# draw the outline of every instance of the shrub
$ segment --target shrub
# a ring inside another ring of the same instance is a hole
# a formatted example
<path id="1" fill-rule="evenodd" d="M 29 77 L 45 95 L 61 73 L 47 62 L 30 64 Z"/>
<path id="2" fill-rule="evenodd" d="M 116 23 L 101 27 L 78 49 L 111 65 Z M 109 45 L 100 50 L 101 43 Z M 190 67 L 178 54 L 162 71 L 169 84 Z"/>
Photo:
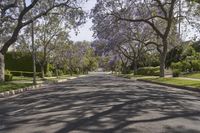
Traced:
<path id="1" fill-rule="evenodd" d="M 192 60 L 191 63 L 193 71 L 200 71 L 200 61 L 198 60 Z"/>
<path id="2" fill-rule="evenodd" d="M 178 63 L 172 63 L 171 65 L 171 69 L 175 70 L 176 69 L 180 70 L 181 72 L 183 67 L 183 66 L 181 62 L 176 62 Z"/>
<path id="3" fill-rule="evenodd" d="M 6 70 L 5 73 L 5 81 L 12 81 L 13 76 L 10 71 Z"/>
<path id="4" fill-rule="evenodd" d="M 182 69 L 181 70 L 185 72 L 190 71 L 192 68 L 191 64 L 187 61 L 183 61 L 181 62 L 182 66 Z"/>
<path id="5" fill-rule="evenodd" d="M 53 72 L 52 71 L 48 71 L 45 75 L 47 77 L 52 77 L 53 76 Z"/>
<path id="6" fill-rule="evenodd" d="M 7 75 L 9 74 L 5 74 L 5 81 L 12 81 L 13 76 L 11 75 L 13 74 Z"/>
<path id="7" fill-rule="evenodd" d="M 180 72 L 182 72 L 178 69 L 174 69 L 172 72 L 173 77 L 179 77 L 180 76 Z"/>
<path id="8" fill-rule="evenodd" d="M 140 68 L 138 69 L 136 74 L 138 75 L 151 76 L 159 76 L 160 72 L 160 68 L 158 67 L 142 67 L 144 68 Z"/>
<path id="9" fill-rule="evenodd" d="M 58 70 L 58 76 L 63 76 L 64 74 L 65 73 L 61 70 Z"/>

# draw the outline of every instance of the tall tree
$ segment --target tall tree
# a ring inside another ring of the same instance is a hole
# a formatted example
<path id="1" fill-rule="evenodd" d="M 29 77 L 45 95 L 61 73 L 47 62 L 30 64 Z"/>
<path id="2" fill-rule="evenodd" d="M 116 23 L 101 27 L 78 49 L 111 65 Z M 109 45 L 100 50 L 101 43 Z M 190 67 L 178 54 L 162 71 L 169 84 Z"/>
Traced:
<path id="1" fill-rule="evenodd" d="M 32 22 L 45 15 L 52 11 L 58 11 L 59 8 L 66 12 L 66 18 L 74 18 L 74 20 L 82 19 L 83 17 L 83 13 L 79 5 L 80 1 L 78 0 L 61 0 L 63 1 L 57 0 L 51 0 L 45 1 L 37 0 L 33 0 L 29 3 L 25 0 L 3 0 L 5 1 L 0 1 L 0 30 L 2 31 L 0 37 L 3 37 L 5 32 L 7 32 L 10 34 L 6 34 L 6 37 L 2 39 L 1 44 L 2 42 L 2 45 L 0 51 L 0 81 L 4 81 L 4 56 L 8 50 L 8 49 L 12 44 L 16 42 L 18 35 L 22 28 L 32 23 Z M 80 17 L 76 17 L 78 13 Z"/>
<path id="2" fill-rule="evenodd" d="M 158 0 L 144 0 L 146 1 L 140 0 L 131 0 L 133 1 L 120 0 L 116 1 L 112 0 L 99 0 L 93 10 L 94 25 L 97 27 L 101 25 L 103 21 L 107 21 L 108 23 L 112 22 L 127 21 L 125 22 L 136 23 L 146 24 L 155 32 L 153 33 L 157 36 L 153 39 L 145 43 L 155 45 L 160 54 L 160 76 L 164 78 L 164 73 L 166 56 L 170 43 L 169 44 L 169 39 L 170 35 L 172 32 L 173 24 L 175 21 L 175 9 L 177 5 L 178 0 L 164 0 L 166 1 Z"/>

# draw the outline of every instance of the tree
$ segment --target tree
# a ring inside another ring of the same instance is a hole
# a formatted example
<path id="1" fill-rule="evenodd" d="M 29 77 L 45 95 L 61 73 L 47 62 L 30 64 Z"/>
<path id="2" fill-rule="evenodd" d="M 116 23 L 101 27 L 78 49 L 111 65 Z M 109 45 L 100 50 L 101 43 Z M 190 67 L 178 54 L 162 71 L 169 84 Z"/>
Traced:
<path id="1" fill-rule="evenodd" d="M 43 16 L 48 14 L 49 12 L 54 10 L 55 12 L 54 8 L 61 9 L 66 12 L 66 18 L 69 18 L 69 16 L 75 20 L 79 19 L 78 20 L 83 18 L 83 13 L 79 6 L 80 1 L 76 0 L 65 0 L 61 1 L 57 0 L 42 1 L 38 0 L 32 0 L 29 5 L 26 0 L 11 0 L 13 1 L 7 0 L 3 0 L 5 1 L 0 1 L 0 23 L 1 31 L 2 31 L 0 36 L 2 37 L 6 31 L 7 32 L 9 33 L 6 37 L 2 42 L 2 46 L 0 50 L 0 81 L 4 81 L 4 56 L 10 46 L 17 41 L 17 38 L 22 28 L 30 24 L 34 21 Z M 79 14 L 80 17 L 77 18 L 77 15 L 74 14 Z"/>
<path id="2" fill-rule="evenodd" d="M 51 52 L 58 46 L 56 45 L 61 45 L 66 42 L 68 41 L 68 39 L 69 35 L 68 35 L 67 31 L 63 31 L 63 29 L 67 30 L 67 27 L 63 28 L 61 25 L 63 24 L 61 22 L 62 20 L 63 19 L 55 16 L 46 16 L 48 17 L 44 17 L 42 23 L 38 24 L 36 28 L 37 29 L 35 38 L 36 37 L 35 41 L 37 46 L 37 58 L 36 58 L 41 67 L 42 78 L 44 78 L 45 74 L 44 69 L 45 71 L 45 65 L 46 67 L 49 62 L 51 57 Z M 61 44 L 58 44 L 59 43 Z"/>
<path id="3" fill-rule="evenodd" d="M 178 0 L 167 0 L 163 1 L 159 0 L 140 1 L 136 0 L 130 1 L 120 0 L 116 1 L 112 0 L 99 0 L 93 10 L 93 14 L 92 15 L 94 19 L 93 21 L 94 23 L 94 27 L 101 27 L 104 20 L 105 21 L 109 24 L 111 23 L 109 22 L 115 22 L 124 21 L 132 23 L 139 23 L 147 25 L 155 32 L 153 33 L 156 37 L 152 40 L 152 39 L 145 43 L 148 44 L 152 44 L 156 46 L 160 54 L 160 76 L 164 78 L 164 73 L 166 57 L 169 46 L 170 45 L 169 40 L 170 34 L 172 34 L 173 28 L 173 23 L 175 23 L 175 10 Z M 106 30 L 104 26 L 101 30 Z"/>

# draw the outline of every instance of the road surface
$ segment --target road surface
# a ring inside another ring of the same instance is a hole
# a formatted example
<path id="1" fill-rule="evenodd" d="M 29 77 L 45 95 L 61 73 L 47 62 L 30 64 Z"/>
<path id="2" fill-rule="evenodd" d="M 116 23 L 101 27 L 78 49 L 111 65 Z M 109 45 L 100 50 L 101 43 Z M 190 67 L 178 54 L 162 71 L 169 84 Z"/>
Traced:
<path id="1" fill-rule="evenodd" d="M 116 77 L 107 75 L 100 74 L 100 75 L 93 74 L 88 76 L 72 80 L 65 83 L 54 85 L 52 85 L 40 90 L 30 91 L 13 97 L 0 99 L 0 133 L 82 133 L 200 133 L 200 93 L 191 92 L 178 89 L 165 87 Z"/>

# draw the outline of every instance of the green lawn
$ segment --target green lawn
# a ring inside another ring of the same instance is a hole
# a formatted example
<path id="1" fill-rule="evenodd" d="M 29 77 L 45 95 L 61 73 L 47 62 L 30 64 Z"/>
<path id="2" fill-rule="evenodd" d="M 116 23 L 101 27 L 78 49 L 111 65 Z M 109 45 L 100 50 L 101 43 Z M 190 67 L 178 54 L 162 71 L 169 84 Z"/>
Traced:
<path id="1" fill-rule="evenodd" d="M 6 91 L 19 89 L 27 87 L 33 85 L 32 82 L 33 78 L 31 77 L 14 76 L 13 76 L 13 80 L 9 82 L 1 83 L 0 84 L 0 92 L 2 92 Z M 45 77 L 45 79 L 44 79 L 37 77 L 37 83 L 43 83 L 43 81 L 50 83 L 53 83 L 59 80 L 64 79 L 66 79 L 71 76 L 67 75 L 64 75 L 62 76 L 57 77 L 59 78 L 55 77 Z"/>
<path id="2" fill-rule="evenodd" d="M 15 83 L 8 82 L 4 83 L 0 83 L 0 92 L 2 92 L 6 91 L 19 89 L 27 87 L 33 85 L 30 83 Z"/>
<path id="3" fill-rule="evenodd" d="M 43 79 L 39 77 L 36 78 L 37 81 L 49 81 L 62 79 L 66 79 L 71 76 L 67 75 L 64 75 L 62 76 L 57 77 L 59 78 L 55 77 L 46 77 Z M 20 82 L 21 81 L 27 82 L 25 81 L 29 82 L 32 82 L 33 80 L 33 78 L 31 77 L 25 77 L 17 76 L 13 76 L 13 80 L 12 80 L 14 83 L 18 81 Z"/>
<path id="4" fill-rule="evenodd" d="M 25 77 L 17 76 L 13 76 L 13 81 L 23 81 L 21 80 L 26 81 L 33 81 L 33 78 L 31 77 Z M 43 80 L 41 78 L 37 77 L 36 80 Z"/>
<path id="5" fill-rule="evenodd" d="M 191 74 L 187 74 L 183 75 L 183 77 L 190 78 L 200 79 L 200 73 L 189 73 Z"/>
<path id="6" fill-rule="evenodd" d="M 116 76 L 130 79 L 137 79 L 150 78 L 155 78 L 159 76 L 145 76 L 141 75 L 127 74 L 113 74 Z"/>
<path id="7" fill-rule="evenodd" d="M 185 79 L 171 78 L 148 78 L 144 80 L 147 80 L 152 81 L 160 83 L 173 84 L 171 85 L 185 86 L 189 87 L 200 88 L 200 81 L 190 80 Z"/>

